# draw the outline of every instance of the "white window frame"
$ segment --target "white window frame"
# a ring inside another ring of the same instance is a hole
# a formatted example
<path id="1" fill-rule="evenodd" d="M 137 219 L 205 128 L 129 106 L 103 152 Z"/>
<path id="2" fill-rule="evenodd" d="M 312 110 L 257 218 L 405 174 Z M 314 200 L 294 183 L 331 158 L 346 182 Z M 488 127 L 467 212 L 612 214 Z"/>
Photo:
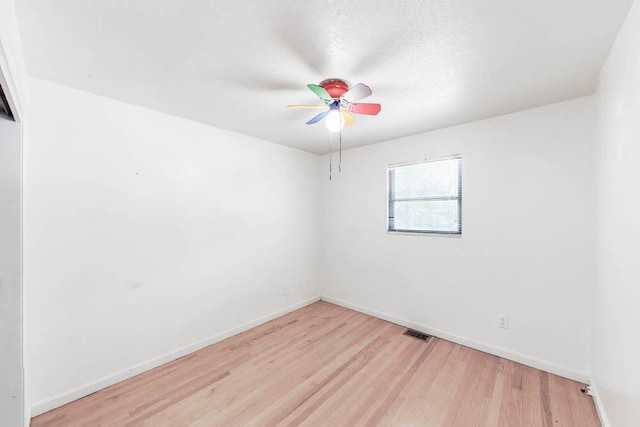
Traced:
<path id="1" fill-rule="evenodd" d="M 387 233 L 392 234 L 427 235 L 437 235 L 458 236 L 462 236 L 462 155 L 456 154 L 447 156 L 426 159 L 422 161 L 403 163 L 389 164 L 387 168 L 387 223 L 386 225 Z M 458 193 L 457 197 L 426 197 L 412 198 L 411 200 L 458 200 L 458 230 L 454 231 L 424 230 L 390 229 L 392 204 L 395 202 L 405 200 L 392 198 L 391 170 L 406 166 L 456 159 L 460 160 L 458 166 Z"/>

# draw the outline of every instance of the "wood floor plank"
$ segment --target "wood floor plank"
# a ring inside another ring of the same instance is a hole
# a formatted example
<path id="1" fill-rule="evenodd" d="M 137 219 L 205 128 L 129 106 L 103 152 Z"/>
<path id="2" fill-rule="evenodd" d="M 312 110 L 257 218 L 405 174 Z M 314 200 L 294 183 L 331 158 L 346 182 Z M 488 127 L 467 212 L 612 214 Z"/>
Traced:
<path id="1" fill-rule="evenodd" d="M 368 426 L 381 425 L 450 427 L 455 426 L 600 426 L 591 397 L 582 394 L 578 383 L 519 364 L 433 337 L 425 343 L 403 335 L 403 327 L 325 302 L 319 302 L 306 307 L 37 417 L 32 420 L 32 426 L 115 426 L 119 427 L 150 426 Z"/>

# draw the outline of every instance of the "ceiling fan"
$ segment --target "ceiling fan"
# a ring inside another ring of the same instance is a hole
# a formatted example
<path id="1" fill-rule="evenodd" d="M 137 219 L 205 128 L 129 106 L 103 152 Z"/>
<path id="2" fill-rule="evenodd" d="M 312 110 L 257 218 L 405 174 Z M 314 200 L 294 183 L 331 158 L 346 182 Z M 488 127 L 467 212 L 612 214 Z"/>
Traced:
<path id="1" fill-rule="evenodd" d="M 371 95 L 372 93 L 371 89 L 366 85 L 359 83 L 352 87 L 345 81 L 341 79 L 326 79 L 318 85 L 314 84 L 308 84 L 307 87 L 319 97 L 326 105 L 288 105 L 287 108 L 318 109 L 323 109 L 328 107 L 328 109 L 317 115 L 307 122 L 308 125 L 317 123 L 324 119 L 327 127 L 330 132 L 338 132 L 345 126 L 351 126 L 355 121 L 353 114 L 376 115 L 381 111 L 381 104 L 359 103 L 357 102 Z"/>

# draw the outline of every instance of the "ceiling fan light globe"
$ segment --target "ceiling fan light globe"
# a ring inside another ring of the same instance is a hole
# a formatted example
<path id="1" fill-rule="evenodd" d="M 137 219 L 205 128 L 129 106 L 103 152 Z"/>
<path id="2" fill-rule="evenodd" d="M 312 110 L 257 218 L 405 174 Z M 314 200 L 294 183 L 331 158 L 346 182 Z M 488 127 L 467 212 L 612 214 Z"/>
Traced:
<path id="1" fill-rule="evenodd" d="M 338 110 L 333 110 L 328 113 L 325 119 L 325 125 L 330 132 L 334 133 L 338 132 L 343 128 L 345 123 L 344 119 Z"/>

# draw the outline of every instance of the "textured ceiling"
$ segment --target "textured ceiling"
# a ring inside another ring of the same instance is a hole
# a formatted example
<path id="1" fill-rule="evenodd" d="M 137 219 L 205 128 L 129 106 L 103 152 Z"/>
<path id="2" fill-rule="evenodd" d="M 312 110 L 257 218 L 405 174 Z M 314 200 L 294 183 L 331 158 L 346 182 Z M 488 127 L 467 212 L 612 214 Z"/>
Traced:
<path id="1" fill-rule="evenodd" d="M 344 147 L 363 145 L 591 94 L 601 67 L 633 0 L 555 0 L 399 1 L 197 0 L 22 0 L 17 4 L 29 75 L 271 141 L 318 153 L 328 150 L 328 132 L 323 124 L 304 125 L 316 110 L 287 110 L 285 105 L 321 102 L 304 86 L 333 76 L 370 85 L 374 94 L 365 101 L 382 103 L 383 110 L 377 117 L 357 116 L 357 124 L 343 131 Z"/>

